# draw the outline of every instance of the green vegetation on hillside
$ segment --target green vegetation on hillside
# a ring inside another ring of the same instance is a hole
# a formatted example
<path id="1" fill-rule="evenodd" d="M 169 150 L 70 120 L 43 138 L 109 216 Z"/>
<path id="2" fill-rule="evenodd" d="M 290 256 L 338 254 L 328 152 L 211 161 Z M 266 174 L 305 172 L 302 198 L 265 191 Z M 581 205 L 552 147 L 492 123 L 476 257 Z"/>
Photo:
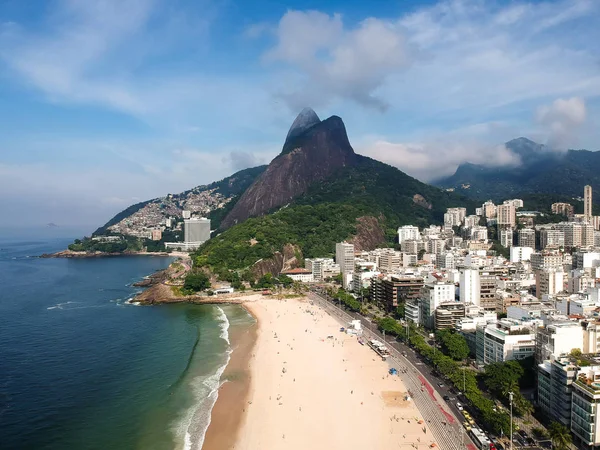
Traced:
<path id="1" fill-rule="evenodd" d="M 335 250 L 335 243 L 352 237 L 356 232 L 356 219 L 365 216 L 372 216 L 379 219 L 389 244 L 394 244 L 398 225 L 413 224 L 423 227 L 433 223 L 442 223 L 445 209 L 452 206 L 467 206 L 471 211 L 475 205 L 469 200 L 422 183 L 393 167 L 365 157 L 359 157 L 358 165 L 343 169 L 323 182 L 315 183 L 305 195 L 295 200 L 292 204 L 266 216 L 250 219 L 223 232 L 204 244 L 194 255 L 197 266 L 208 266 L 217 271 L 225 269 L 236 270 L 247 268 L 259 260 L 269 258 L 287 243 L 299 245 L 304 257 L 332 256 Z M 431 209 L 417 204 L 412 200 L 415 194 L 421 195 L 431 205 Z"/>
<path id="2" fill-rule="evenodd" d="M 196 265 L 209 266 L 215 271 L 245 269 L 260 259 L 270 258 L 275 252 L 280 251 L 286 243 L 299 244 L 305 257 L 324 255 L 331 255 L 335 249 L 335 243 L 339 242 L 354 233 L 356 228 L 355 222 L 356 218 L 366 214 L 365 210 L 351 205 L 327 203 L 313 206 L 305 205 L 285 208 L 276 213 L 262 217 L 249 219 L 243 223 L 235 226 L 213 238 L 202 246 L 194 255 Z"/>
<path id="3" fill-rule="evenodd" d="M 82 239 L 75 239 L 73 243 L 68 246 L 68 250 L 82 252 L 94 252 L 117 253 L 142 251 L 143 250 L 150 252 L 163 252 L 167 251 L 164 245 L 172 235 L 168 233 L 159 241 L 128 236 L 118 236 L 122 239 L 114 242 L 107 242 L 86 237 Z"/>
<path id="4" fill-rule="evenodd" d="M 204 272 L 198 271 L 196 272 L 192 272 L 187 274 L 185 278 L 183 287 L 182 292 L 187 295 L 208 289 L 211 287 L 210 279 Z"/>
<path id="5" fill-rule="evenodd" d="M 119 253 L 124 252 L 128 247 L 128 242 L 124 240 L 116 242 L 107 242 L 95 241 L 88 238 L 84 238 L 83 240 L 75 239 L 74 243 L 69 245 L 68 249 L 72 251 L 87 252 L 96 252 Z"/>

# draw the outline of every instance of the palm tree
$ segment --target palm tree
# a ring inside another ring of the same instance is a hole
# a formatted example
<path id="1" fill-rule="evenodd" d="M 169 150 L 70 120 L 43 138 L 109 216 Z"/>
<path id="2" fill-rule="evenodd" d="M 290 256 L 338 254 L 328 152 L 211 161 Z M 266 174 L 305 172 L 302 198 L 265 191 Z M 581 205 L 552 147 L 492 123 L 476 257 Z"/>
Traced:
<path id="1" fill-rule="evenodd" d="M 565 450 L 569 448 L 572 441 L 572 437 L 570 431 L 567 427 L 562 424 L 558 422 L 552 422 L 548 428 L 548 432 L 554 448 L 558 450 Z"/>

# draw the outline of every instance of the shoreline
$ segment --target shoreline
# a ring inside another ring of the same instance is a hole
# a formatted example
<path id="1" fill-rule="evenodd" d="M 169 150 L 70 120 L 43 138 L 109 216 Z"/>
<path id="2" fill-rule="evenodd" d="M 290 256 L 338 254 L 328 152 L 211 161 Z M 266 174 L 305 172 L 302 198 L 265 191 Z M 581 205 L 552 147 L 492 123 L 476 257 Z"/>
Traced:
<path id="1" fill-rule="evenodd" d="M 249 370 L 249 388 L 247 394 L 218 398 L 214 407 L 236 412 L 235 423 L 240 423 L 234 430 L 218 421 L 214 422 L 213 432 L 223 425 L 230 437 L 220 445 L 206 448 L 248 450 L 259 448 L 284 448 L 292 450 L 311 448 L 344 448 L 349 450 L 371 448 L 382 450 L 395 449 L 399 446 L 433 446 L 437 444 L 417 407 L 409 397 L 407 389 L 400 377 L 388 374 L 390 364 L 375 355 L 371 348 L 358 344 L 356 336 L 340 333 L 340 321 L 305 297 L 300 299 L 261 298 L 242 304 L 256 319 L 258 324 L 255 345 L 247 358 Z M 242 418 L 238 419 L 240 407 Z"/>
<path id="2" fill-rule="evenodd" d="M 247 308 L 242 305 L 245 311 L 254 318 L 255 323 L 247 329 L 229 336 L 232 343 L 232 352 L 228 363 L 221 377 L 217 400 L 211 412 L 210 422 L 205 435 L 202 450 L 215 450 L 229 448 L 234 448 L 238 438 L 249 397 L 252 378 L 250 368 L 250 362 L 260 331 L 260 324 L 257 317 Z"/>
<path id="3" fill-rule="evenodd" d="M 77 252 L 69 250 L 64 250 L 54 253 L 44 253 L 37 258 L 49 259 L 56 258 L 66 258 L 79 259 L 94 258 L 109 257 L 132 256 L 146 256 L 175 257 L 182 256 L 177 252 L 168 253 L 166 252 L 145 252 L 141 251 L 119 252 Z"/>

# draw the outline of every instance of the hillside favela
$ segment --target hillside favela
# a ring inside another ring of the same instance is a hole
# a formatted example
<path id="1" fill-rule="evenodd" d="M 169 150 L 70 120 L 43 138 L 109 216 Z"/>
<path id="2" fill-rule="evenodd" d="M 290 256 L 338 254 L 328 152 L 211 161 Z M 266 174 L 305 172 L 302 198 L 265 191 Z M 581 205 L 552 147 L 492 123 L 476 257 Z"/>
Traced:
<path id="1" fill-rule="evenodd" d="M 98 450 L 359 450 L 592 450 L 600 448 L 600 197 L 600 79 L 598 61 L 600 2 L 592 0 L 445 0 L 398 2 L 279 2 L 128 0 L 52 0 L 44 3 L 0 2 L 0 422 L 0 449 Z"/>

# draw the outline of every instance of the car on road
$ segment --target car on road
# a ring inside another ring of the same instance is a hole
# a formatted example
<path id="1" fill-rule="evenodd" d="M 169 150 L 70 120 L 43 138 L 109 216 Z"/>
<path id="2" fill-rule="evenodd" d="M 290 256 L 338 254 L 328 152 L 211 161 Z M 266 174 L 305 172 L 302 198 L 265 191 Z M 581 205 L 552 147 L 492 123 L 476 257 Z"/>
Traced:
<path id="1" fill-rule="evenodd" d="M 463 407 L 461 403 L 459 402 L 456 403 L 456 407 L 459 411 L 463 411 L 464 408 Z"/>
<path id="2" fill-rule="evenodd" d="M 444 384 L 440 382 L 439 381 L 437 385 L 441 388 L 445 387 L 444 386 Z"/>
<path id="3" fill-rule="evenodd" d="M 450 401 L 450 397 L 448 395 L 444 395 L 443 398 L 445 401 Z"/>

